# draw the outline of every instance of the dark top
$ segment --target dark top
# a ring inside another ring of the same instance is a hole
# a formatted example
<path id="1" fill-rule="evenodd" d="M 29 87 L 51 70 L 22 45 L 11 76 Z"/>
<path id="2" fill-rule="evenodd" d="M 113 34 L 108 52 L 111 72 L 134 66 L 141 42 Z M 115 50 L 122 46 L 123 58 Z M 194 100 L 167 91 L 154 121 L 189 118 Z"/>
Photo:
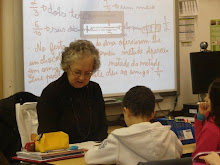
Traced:
<path id="1" fill-rule="evenodd" d="M 105 106 L 100 86 L 97 83 L 90 81 L 86 87 L 80 88 L 75 88 L 70 85 L 67 76 L 65 71 L 62 76 L 57 80 L 49 84 L 43 91 L 37 105 L 38 120 L 39 122 L 38 133 L 43 133 L 59 131 L 63 131 L 69 135 L 69 144 L 76 143 L 86 141 L 101 141 L 107 137 L 107 123 L 105 111 Z"/>

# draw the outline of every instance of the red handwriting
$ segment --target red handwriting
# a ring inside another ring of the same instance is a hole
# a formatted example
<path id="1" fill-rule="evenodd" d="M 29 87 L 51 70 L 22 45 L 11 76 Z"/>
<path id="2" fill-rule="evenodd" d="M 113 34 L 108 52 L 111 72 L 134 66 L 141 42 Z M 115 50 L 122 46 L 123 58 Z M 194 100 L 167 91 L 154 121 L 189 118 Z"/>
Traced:
<path id="1" fill-rule="evenodd" d="M 78 28 L 80 27 L 75 27 L 75 25 L 73 25 L 68 28 L 68 32 L 77 32 L 82 31 Z"/>
<path id="2" fill-rule="evenodd" d="M 166 17 L 165 15 L 164 17 L 164 24 L 163 22 L 164 26 L 164 31 L 169 31 L 170 30 L 169 27 L 170 22 L 167 22 Z"/>
<path id="3" fill-rule="evenodd" d="M 40 7 L 44 10 L 43 11 L 53 15 L 54 16 L 66 17 L 66 13 L 60 10 L 62 9 L 59 7 L 56 8 L 58 9 L 54 9 L 54 8 L 51 3 L 50 4 L 49 9 L 47 6 L 43 5 Z"/>
<path id="4" fill-rule="evenodd" d="M 136 9 L 144 10 L 155 9 L 155 6 L 153 5 L 149 6 L 151 5 L 147 5 L 145 6 L 137 6 Z"/>
<path id="5" fill-rule="evenodd" d="M 149 45 L 147 50 L 146 53 L 147 54 L 151 54 L 152 55 L 157 54 L 161 54 L 168 53 L 168 50 L 165 48 L 151 48 Z"/>
<path id="6" fill-rule="evenodd" d="M 38 65 L 40 63 L 37 61 L 30 61 L 29 64 L 29 66 Z"/>
<path id="7" fill-rule="evenodd" d="M 99 51 L 99 55 L 102 56 L 114 56 L 116 54 L 114 52 L 110 51 Z"/>
<path id="8" fill-rule="evenodd" d="M 91 76 L 95 77 L 99 77 L 103 78 L 104 77 L 102 71 L 99 70 L 97 71 Z"/>
<path id="9" fill-rule="evenodd" d="M 35 34 L 39 36 L 41 36 L 41 32 L 42 28 L 41 29 L 38 23 L 38 21 L 35 21 L 34 27 L 35 26 L 33 29 Z"/>
<path id="10" fill-rule="evenodd" d="M 156 70 L 157 71 L 153 71 L 156 72 L 159 77 L 160 77 L 160 73 L 164 71 L 160 69 L 159 66 L 158 66 Z"/>
<path id="11" fill-rule="evenodd" d="M 59 40 L 61 41 L 57 41 L 59 42 L 54 44 L 52 41 L 50 44 L 50 51 L 53 56 L 54 54 L 55 49 L 56 50 L 60 50 L 59 51 L 64 49 L 65 47 L 65 45 L 64 45 L 62 40 Z"/>
<path id="12" fill-rule="evenodd" d="M 149 70 L 144 70 L 140 71 L 136 70 L 130 70 L 130 74 L 133 75 L 142 75 L 142 77 L 145 77 L 148 73 L 149 75 Z"/>
<path id="13" fill-rule="evenodd" d="M 54 28 L 56 27 L 51 27 L 49 31 L 51 33 L 55 33 L 62 32 L 62 33 L 66 31 L 66 30 L 67 29 L 58 27 Z"/>
<path id="14" fill-rule="evenodd" d="M 125 55 L 139 55 L 143 53 L 143 51 L 139 46 L 138 48 L 139 49 L 131 48 L 128 50 L 122 51 L 122 53 L 120 54 Z"/>
<path id="15" fill-rule="evenodd" d="M 120 73 L 121 75 L 125 75 L 125 77 L 128 73 L 127 70 L 121 70 Z"/>
<path id="16" fill-rule="evenodd" d="M 58 67 L 54 67 L 46 66 L 47 67 L 43 67 L 41 70 L 41 72 L 47 72 L 51 71 L 60 72 L 60 69 Z"/>
<path id="17" fill-rule="evenodd" d="M 142 28 L 142 33 L 146 34 L 158 32 L 161 32 L 161 24 L 157 24 L 155 20 L 155 23 L 154 24 L 146 25 Z"/>
<path id="18" fill-rule="evenodd" d="M 40 52 L 38 51 L 43 52 L 47 49 L 43 46 L 42 46 L 41 42 L 39 43 L 37 43 L 37 45 L 35 49 L 35 52 Z"/>
<path id="19" fill-rule="evenodd" d="M 137 6 L 136 7 L 134 6 L 129 6 L 123 5 L 116 3 L 112 4 L 112 5 L 107 2 L 109 1 L 105 0 L 106 3 L 105 4 L 103 7 L 107 9 L 106 10 L 110 11 L 111 9 L 113 10 L 117 9 L 124 10 L 131 10 L 135 9 L 140 10 L 150 10 L 155 9 L 155 6 L 153 5 Z"/>
<path id="20" fill-rule="evenodd" d="M 30 79 L 29 82 L 30 84 L 37 81 L 43 81 L 43 76 L 41 76 L 37 77 L 31 74 L 28 74 L 28 78 Z"/>
<path id="21" fill-rule="evenodd" d="M 29 68 L 28 73 L 35 74 L 41 72 L 37 69 L 33 69 Z"/>
<path id="22" fill-rule="evenodd" d="M 115 62 L 111 61 L 110 60 L 108 66 L 120 66 L 129 67 L 129 63 L 127 59 L 126 58 L 123 62 L 121 59 L 122 58 L 116 58 L 116 61 Z"/>
<path id="23" fill-rule="evenodd" d="M 35 0 L 33 0 L 31 3 L 31 4 L 30 8 L 33 9 L 34 15 L 35 16 L 39 16 L 39 13 L 37 9 L 38 9 L 38 8 L 37 4 Z"/>
<path id="24" fill-rule="evenodd" d="M 148 44 L 152 42 L 148 40 L 143 40 L 145 39 L 141 40 L 133 40 L 135 39 L 131 40 L 123 38 L 123 40 L 120 40 L 119 43 L 120 47 L 122 45 L 124 50 L 125 49 L 126 49 L 127 46 L 131 47 L 129 46 L 133 45 L 139 45 Z"/>
<path id="25" fill-rule="evenodd" d="M 54 74 L 50 74 L 46 75 L 46 78 L 48 84 L 51 80 L 53 80 L 59 78 L 61 75 L 60 70 L 57 70 Z"/>
<path id="26" fill-rule="evenodd" d="M 109 67 L 107 73 L 106 71 L 106 76 L 113 76 L 118 75 L 118 71 L 115 71 L 110 68 L 112 67 Z"/>
<path id="27" fill-rule="evenodd" d="M 140 61 L 140 66 L 159 66 L 160 65 L 160 61 L 159 63 L 158 59 L 148 59 L 145 61 Z M 155 60 L 155 61 L 154 62 L 154 60 Z"/>
<path id="28" fill-rule="evenodd" d="M 152 37 L 152 43 L 160 43 L 161 42 L 159 37 L 158 39 L 157 37 L 157 33 L 154 33 Z"/>
<path id="29" fill-rule="evenodd" d="M 60 61 L 61 61 L 61 54 L 60 51 L 58 56 L 48 57 L 45 56 L 47 55 L 42 55 L 44 56 L 40 59 L 40 63 L 43 64 L 50 63 L 54 63 Z"/>
<path id="30" fill-rule="evenodd" d="M 57 33 L 56 35 L 67 35 L 75 37 L 75 33 L 83 38 L 81 32 L 88 31 L 92 31 L 95 37 L 85 36 L 94 41 L 96 47 L 99 47 L 99 55 L 105 60 L 109 60 L 105 64 L 103 71 L 99 70 L 91 76 L 97 78 L 124 76 L 146 77 L 153 74 L 160 77 L 163 72 L 163 62 L 162 64 L 157 54 L 169 54 L 168 49 L 166 49 L 166 45 L 160 45 L 163 41 L 161 37 L 163 36 L 162 32 L 167 32 L 171 29 L 169 19 L 165 16 L 159 19 L 143 21 L 143 24 L 133 25 L 131 21 L 127 22 L 126 16 L 123 21 L 124 24 L 117 25 L 118 29 L 122 30 L 125 35 L 124 37 L 118 36 L 116 39 L 108 35 L 109 37 L 104 38 L 95 33 L 100 31 L 104 32 L 103 27 L 98 24 L 108 24 L 109 31 L 112 20 L 110 15 L 109 17 L 108 11 L 119 11 L 134 10 L 137 12 L 137 16 L 140 16 L 137 10 L 141 11 L 146 10 L 152 10 L 157 8 L 149 3 L 143 6 L 135 4 L 131 5 L 122 5 L 119 1 L 103 0 L 103 6 L 105 11 L 99 18 L 107 18 L 103 21 L 98 22 L 96 26 L 89 26 L 90 23 L 95 24 L 96 21 L 90 21 L 97 18 L 89 12 L 80 12 L 78 9 L 74 10 L 74 6 L 69 6 L 69 9 L 65 9 L 55 3 L 51 3 L 47 5 L 40 4 L 40 6 L 36 0 L 31 0 L 29 7 L 34 17 L 31 21 L 33 24 L 31 28 L 33 34 L 36 34 L 38 38 L 48 37 L 46 44 L 38 40 L 34 42 L 34 48 L 32 48 L 39 58 L 28 61 L 29 67 L 27 73 L 29 83 L 39 82 L 44 80 L 48 83 L 60 77 L 62 72 L 61 68 L 58 65 L 62 58 L 61 53 L 65 47 L 64 40 L 53 40 L 49 36 L 54 36 L 53 33 Z M 47 22 L 40 21 L 39 16 L 51 17 L 51 21 Z M 62 20 L 67 20 L 69 19 L 73 20 L 68 24 L 61 24 Z M 138 34 L 134 38 L 130 39 L 127 36 Z M 88 23 L 88 28 L 85 30 L 83 24 Z M 53 24 L 52 21 L 57 21 L 59 24 Z M 116 18 L 112 23 L 118 23 Z"/>

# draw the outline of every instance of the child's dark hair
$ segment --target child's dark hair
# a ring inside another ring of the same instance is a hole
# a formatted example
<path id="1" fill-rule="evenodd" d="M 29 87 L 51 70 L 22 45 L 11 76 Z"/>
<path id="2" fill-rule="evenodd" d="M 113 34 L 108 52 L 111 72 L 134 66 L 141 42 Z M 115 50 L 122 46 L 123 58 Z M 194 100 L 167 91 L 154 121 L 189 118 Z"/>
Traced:
<path id="1" fill-rule="evenodd" d="M 135 116 L 143 116 L 150 117 L 151 115 L 153 111 L 154 113 L 155 103 L 155 97 L 152 91 L 148 88 L 144 86 L 136 86 L 132 88 L 125 94 L 125 95 L 123 99 L 123 107 L 125 107 L 129 109 L 133 114 Z"/>
<path id="2" fill-rule="evenodd" d="M 215 116 L 215 120 L 214 121 L 216 125 L 220 128 L 220 78 L 218 78 L 214 80 L 211 84 L 209 88 L 209 97 L 211 104 L 211 109 L 210 116 Z"/>

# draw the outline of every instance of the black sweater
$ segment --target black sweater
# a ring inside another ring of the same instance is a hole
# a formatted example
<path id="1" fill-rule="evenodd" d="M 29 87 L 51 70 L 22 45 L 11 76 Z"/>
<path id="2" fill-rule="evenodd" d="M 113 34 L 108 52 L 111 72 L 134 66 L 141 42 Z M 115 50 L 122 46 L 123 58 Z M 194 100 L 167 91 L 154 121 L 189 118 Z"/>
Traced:
<path id="1" fill-rule="evenodd" d="M 69 135 L 69 139 L 71 144 L 85 141 L 101 141 L 107 137 L 107 125 L 104 100 L 103 100 L 101 88 L 97 83 L 90 81 L 86 87 L 80 88 L 75 88 L 70 85 L 68 81 L 66 71 L 58 80 L 57 80 L 49 84 L 43 91 L 37 105 L 38 120 L 39 122 L 38 133 L 42 133 L 58 131 L 63 131 Z"/>

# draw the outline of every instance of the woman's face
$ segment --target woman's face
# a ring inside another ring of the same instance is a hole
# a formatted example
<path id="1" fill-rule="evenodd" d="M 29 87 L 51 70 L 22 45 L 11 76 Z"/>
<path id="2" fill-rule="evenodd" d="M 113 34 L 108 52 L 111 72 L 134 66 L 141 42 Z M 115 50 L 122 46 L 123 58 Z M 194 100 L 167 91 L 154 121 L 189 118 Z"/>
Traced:
<path id="1" fill-rule="evenodd" d="M 74 63 L 72 63 L 69 67 L 67 71 L 67 75 L 69 83 L 74 87 L 77 88 L 81 88 L 85 86 L 89 83 L 93 70 L 94 61 L 92 57 L 86 57 L 82 59 L 80 59 Z"/>

